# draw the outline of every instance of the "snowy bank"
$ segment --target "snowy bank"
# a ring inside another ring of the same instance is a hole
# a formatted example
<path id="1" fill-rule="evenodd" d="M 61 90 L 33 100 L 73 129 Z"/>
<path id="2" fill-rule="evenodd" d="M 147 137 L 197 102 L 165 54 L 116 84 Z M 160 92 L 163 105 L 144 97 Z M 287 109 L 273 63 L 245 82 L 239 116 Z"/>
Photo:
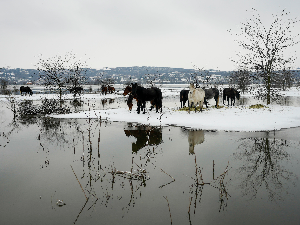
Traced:
<path id="1" fill-rule="evenodd" d="M 249 109 L 249 106 L 228 107 L 220 108 L 222 109 L 210 108 L 202 112 L 196 112 L 192 111 L 189 113 L 185 111 L 179 111 L 166 109 L 161 113 L 155 113 L 155 111 L 148 112 L 145 114 L 137 114 L 134 108 L 131 112 L 127 109 L 123 108 L 102 110 L 87 111 L 83 112 L 64 115 L 52 115 L 52 117 L 59 118 L 99 118 L 111 121 L 116 121 L 131 122 L 154 126 L 167 126 L 171 125 L 176 126 L 180 126 L 194 129 L 211 130 L 240 131 L 256 131 L 279 130 L 285 128 L 297 127 L 300 126 L 300 107 L 272 105 L 266 108 L 256 109 Z"/>

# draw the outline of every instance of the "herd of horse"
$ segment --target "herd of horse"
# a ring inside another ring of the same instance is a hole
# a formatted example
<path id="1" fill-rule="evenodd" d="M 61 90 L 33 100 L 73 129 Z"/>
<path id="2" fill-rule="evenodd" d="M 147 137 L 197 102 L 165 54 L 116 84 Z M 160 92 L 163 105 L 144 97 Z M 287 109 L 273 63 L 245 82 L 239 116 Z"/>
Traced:
<path id="1" fill-rule="evenodd" d="M 111 94 L 115 92 L 115 88 L 112 86 L 109 85 L 105 86 L 107 85 L 102 85 L 101 89 L 101 93 L 106 95 L 107 93 Z"/>
<path id="2" fill-rule="evenodd" d="M 140 86 L 136 83 L 132 83 L 126 87 L 123 94 L 124 96 L 129 95 L 127 100 L 127 104 L 130 110 L 132 110 L 133 104 L 132 102 L 135 98 L 137 102 L 137 111 L 138 115 L 142 110 L 145 114 L 146 102 L 150 101 L 151 106 L 150 111 L 156 106 L 156 112 L 162 112 L 162 93 L 160 89 L 156 87 L 145 88 Z M 199 105 L 201 113 L 202 111 L 204 103 L 208 109 L 208 100 L 214 98 L 215 102 L 216 102 L 215 107 L 219 107 L 219 96 L 220 94 L 218 88 L 210 88 L 204 89 L 206 88 L 195 87 L 194 84 L 190 84 L 189 90 L 180 90 L 180 96 L 181 108 L 185 107 L 186 102 L 188 102 L 189 112 L 191 107 L 194 107 L 196 113 L 196 106 Z M 235 103 L 235 99 L 240 100 L 240 92 L 233 88 L 225 88 L 223 91 L 223 105 L 226 100 L 229 107 L 229 101 L 232 107 Z"/>
<path id="3" fill-rule="evenodd" d="M 127 104 L 130 110 L 132 110 L 133 104 L 133 99 L 137 100 L 137 111 L 138 115 L 142 110 L 145 115 L 146 103 L 148 100 L 151 104 L 150 111 L 155 107 L 157 112 L 162 112 L 162 92 L 159 88 L 155 87 L 145 88 L 141 86 L 136 83 L 132 83 L 126 87 L 123 93 L 124 96 L 129 95 L 127 100 Z M 185 107 L 187 101 L 189 110 L 194 106 L 196 112 L 198 104 L 201 112 L 203 108 L 204 103 L 208 109 L 208 100 L 213 99 L 215 100 L 215 107 L 219 107 L 219 96 L 220 94 L 218 88 L 205 88 L 195 87 L 193 83 L 189 85 L 189 90 L 180 90 L 180 96 L 181 108 Z M 240 99 L 240 92 L 233 88 L 224 88 L 223 93 L 223 105 L 226 100 L 232 107 L 235 103 L 235 99 Z M 115 92 L 115 88 L 109 85 L 105 86 L 103 85 L 101 89 L 102 94 L 113 93 Z M 28 87 L 21 86 L 20 89 L 21 94 L 25 93 L 31 95 L 33 94 L 32 90 Z M 69 90 L 75 95 L 80 93 L 83 91 L 82 87 L 77 87 Z"/>

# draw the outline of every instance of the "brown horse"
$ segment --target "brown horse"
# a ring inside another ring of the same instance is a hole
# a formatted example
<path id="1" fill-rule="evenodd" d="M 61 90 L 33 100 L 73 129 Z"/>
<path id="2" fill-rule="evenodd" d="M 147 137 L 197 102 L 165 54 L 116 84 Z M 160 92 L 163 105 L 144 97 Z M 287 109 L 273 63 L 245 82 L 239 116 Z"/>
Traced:
<path id="1" fill-rule="evenodd" d="M 130 112 L 132 109 L 133 105 L 132 101 L 134 97 L 130 94 L 127 100 L 127 105 L 128 105 Z"/>
<path id="2" fill-rule="evenodd" d="M 115 92 L 115 88 L 113 86 L 109 86 L 108 84 L 107 90 L 108 88 L 108 93 L 112 94 L 113 93 Z"/>
<path id="3" fill-rule="evenodd" d="M 107 87 L 103 85 L 101 88 L 102 95 L 103 94 L 105 94 L 106 96 L 108 89 L 107 91 Z"/>
<path id="4" fill-rule="evenodd" d="M 129 94 L 129 96 L 127 100 L 127 105 L 128 105 L 130 112 L 132 109 L 133 105 L 132 100 L 135 99 L 136 99 L 137 102 L 137 98 L 132 95 L 131 93 L 132 89 L 131 86 L 127 86 L 124 90 L 123 95 L 125 96 Z"/>
<path id="5" fill-rule="evenodd" d="M 128 85 L 124 90 L 123 95 L 125 96 L 131 93 L 132 89 L 131 86 Z"/>

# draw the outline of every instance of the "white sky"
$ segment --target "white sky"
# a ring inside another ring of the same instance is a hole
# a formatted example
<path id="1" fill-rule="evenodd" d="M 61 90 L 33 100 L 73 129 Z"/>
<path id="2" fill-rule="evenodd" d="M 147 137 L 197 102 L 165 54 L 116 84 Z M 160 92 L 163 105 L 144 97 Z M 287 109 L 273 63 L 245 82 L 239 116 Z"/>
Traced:
<path id="1" fill-rule="evenodd" d="M 158 66 L 188 68 L 195 68 L 230 70 L 235 69 L 235 65 L 230 60 L 240 49 L 232 36 L 227 30 L 231 29 L 237 33 L 242 23 L 252 16 L 251 8 L 256 8 L 263 18 L 271 18 L 271 13 L 276 14 L 285 9 L 291 13 L 291 17 L 295 18 L 299 14 L 300 2 L 295 0 L 212 0 L 208 1 L 200 0 L 97 0 L 0 0 L 0 30 L 1 34 L 0 45 L 0 67 L 23 68 L 34 68 L 39 58 L 47 58 L 65 54 L 71 51 L 81 60 L 86 60 L 89 67 L 99 69 L 105 67 L 132 66 Z M 295 29 L 295 34 L 300 33 L 300 22 Z M 290 50 L 300 52 L 300 44 Z M 296 62 L 295 67 L 300 67 L 300 56 Z"/>

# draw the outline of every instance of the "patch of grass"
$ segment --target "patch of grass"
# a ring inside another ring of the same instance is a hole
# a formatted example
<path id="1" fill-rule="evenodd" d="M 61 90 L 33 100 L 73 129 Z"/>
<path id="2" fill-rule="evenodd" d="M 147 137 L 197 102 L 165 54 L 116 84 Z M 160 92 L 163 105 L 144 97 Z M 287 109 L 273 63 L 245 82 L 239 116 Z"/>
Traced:
<path id="1" fill-rule="evenodd" d="M 267 107 L 261 104 L 255 104 L 257 105 L 253 105 L 249 106 L 250 109 L 254 109 L 267 108 Z"/>
<path id="2" fill-rule="evenodd" d="M 224 108 L 224 106 L 219 106 L 221 105 L 217 106 L 217 109 Z M 214 106 L 213 105 L 213 107 L 214 107 Z"/>
<path id="3" fill-rule="evenodd" d="M 178 111 L 189 111 L 189 107 L 182 107 L 184 108 L 179 108 Z M 199 105 L 198 107 L 196 107 L 199 112 L 200 108 Z M 192 108 L 190 109 L 194 111 L 196 109 Z"/>
<path id="4" fill-rule="evenodd" d="M 189 111 L 189 108 L 190 107 L 182 107 L 184 108 L 179 108 L 178 111 Z M 217 109 L 223 108 L 225 106 L 218 106 Z M 200 109 L 199 105 L 198 107 L 197 105 L 196 110 L 199 111 Z M 193 106 L 190 110 L 193 111 L 195 111 L 195 109 Z M 207 107 L 210 108 L 215 108 L 215 106 L 210 106 L 212 107 Z M 208 108 L 204 107 L 203 110 L 206 110 Z"/>

